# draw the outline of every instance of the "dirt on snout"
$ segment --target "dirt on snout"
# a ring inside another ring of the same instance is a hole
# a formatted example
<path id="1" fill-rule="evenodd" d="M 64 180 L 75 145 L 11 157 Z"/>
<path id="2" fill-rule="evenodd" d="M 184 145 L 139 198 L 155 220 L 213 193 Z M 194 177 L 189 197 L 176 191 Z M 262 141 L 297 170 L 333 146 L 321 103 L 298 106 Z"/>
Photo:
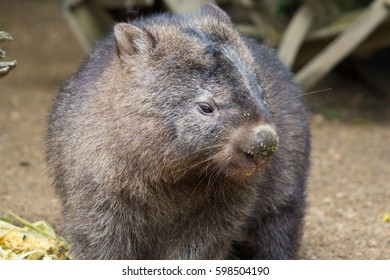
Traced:
<path id="1" fill-rule="evenodd" d="M 306 95 L 311 114 L 312 136 L 312 167 L 307 189 L 309 204 L 307 211 L 305 231 L 299 256 L 304 259 L 390 259 L 390 224 L 384 221 L 385 214 L 390 212 L 390 91 L 389 80 L 381 86 L 381 96 L 369 86 L 356 78 L 334 73 L 313 90 L 332 89 Z M 61 82 L 77 69 L 85 54 L 61 15 L 60 4 L 51 0 L 29 1 L 1 0 L 0 5 L 0 29 L 12 34 L 14 41 L 1 44 L 1 48 L 7 50 L 7 60 L 18 59 L 17 67 L 7 76 L 0 80 L 0 216 L 10 210 L 31 221 L 45 220 L 60 231 L 61 221 L 60 208 L 49 178 L 45 161 L 45 139 L 48 115 L 55 93 Z M 388 67 L 376 75 L 389 76 L 389 62 L 382 61 Z M 368 64 L 370 74 L 375 73 L 376 65 Z"/>

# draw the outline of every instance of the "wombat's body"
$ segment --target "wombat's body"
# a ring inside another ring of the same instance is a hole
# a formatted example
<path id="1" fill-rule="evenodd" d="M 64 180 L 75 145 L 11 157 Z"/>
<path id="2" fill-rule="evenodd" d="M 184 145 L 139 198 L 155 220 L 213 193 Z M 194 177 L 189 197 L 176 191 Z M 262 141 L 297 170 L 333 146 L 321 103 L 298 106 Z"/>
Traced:
<path id="1" fill-rule="evenodd" d="M 48 160 L 54 176 L 57 191 L 62 201 L 66 236 L 72 245 L 73 256 L 82 259 L 203 259 L 248 258 L 285 259 L 295 258 L 299 244 L 305 205 L 304 189 L 309 163 L 310 137 L 307 118 L 299 89 L 292 83 L 290 74 L 277 59 L 273 52 L 241 37 L 233 27 L 227 15 L 216 7 L 208 5 L 196 14 L 183 17 L 163 15 L 115 26 L 115 32 L 97 46 L 77 73 L 63 85 L 58 95 L 50 118 L 48 144 Z"/>

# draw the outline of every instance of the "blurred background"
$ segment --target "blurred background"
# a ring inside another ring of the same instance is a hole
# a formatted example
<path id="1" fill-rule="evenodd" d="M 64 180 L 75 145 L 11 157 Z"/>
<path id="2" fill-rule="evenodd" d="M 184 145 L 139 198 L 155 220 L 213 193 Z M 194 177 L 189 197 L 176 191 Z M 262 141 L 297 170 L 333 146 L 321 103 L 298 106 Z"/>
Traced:
<path id="1" fill-rule="evenodd" d="M 248 0 L 190 1 L 168 0 L 80 0 L 54 1 L 50 0 L 0 0 L 0 49 L 7 52 L 0 52 L 0 217 L 10 210 L 31 221 L 46 220 L 61 234 L 61 215 L 57 199 L 52 188 L 45 161 L 45 141 L 48 117 L 53 99 L 60 84 L 76 71 L 89 49 L 110 30 L 115 22 L 125 21 L 156 12 L 186 13 L 197 9 L 205 2 L 214 2 L 228 13 L 240 31 L 275 49 L 281 59 L 294 73 L 296 81 L 302 86 L 310 114 L 313 141 L 312 168 L 308 184 L 308 206 L 305 231 L 300 256 L 305 259 L 390 259 L 390 142 L 390 1 L 340 0 L 317 1 L 279 0 Z"/>

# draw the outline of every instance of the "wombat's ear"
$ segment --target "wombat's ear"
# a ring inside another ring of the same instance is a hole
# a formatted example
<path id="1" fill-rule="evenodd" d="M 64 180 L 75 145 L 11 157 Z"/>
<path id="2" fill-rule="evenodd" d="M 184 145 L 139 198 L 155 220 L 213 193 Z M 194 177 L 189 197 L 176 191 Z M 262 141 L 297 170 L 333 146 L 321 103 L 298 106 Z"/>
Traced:
<path id="1" fill-rule="evenodd" d="M 153 46 L 153 38 L 151 34 L 145 30 L 138 27 L 134 25 L 126 23 L 119 23 L 114 26 L 114 33 L 117 44 L 118 52 L 120 58 L 124 60 L 129 57 L 138 54 L 144 53 L 150 50 Z"/>
<path id="2" fill-rule="evenodd" d="M 200 14 L 206 16 L 210 16 L 218 19 L 227 23 L 232 23 L 230 18 L 227 13 L 225 13 L 222 9 L 215 5 L 210 3 L 205 3 L 207 4 L 203 5 L 200 11 Z"/>

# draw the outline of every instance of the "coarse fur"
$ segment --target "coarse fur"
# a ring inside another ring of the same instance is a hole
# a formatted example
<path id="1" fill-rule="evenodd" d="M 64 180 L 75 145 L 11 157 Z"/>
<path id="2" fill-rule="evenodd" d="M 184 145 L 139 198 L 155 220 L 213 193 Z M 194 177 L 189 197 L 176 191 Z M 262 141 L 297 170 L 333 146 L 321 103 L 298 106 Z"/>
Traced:
<path id="1" fill-rule="evenodd" d="M 62 201 L 65 236 L 72 246 L 72 257 L 82 259 L 290 259 L 296 257 L 301 236 L 305 204 L 305 184 L 309 167 L 310 135 L 306 111 L 300 90 L 292 81 L 291 74 L 276 57 L 273 51 L 239 34 L 226 14 L 214 5 L 206 5 L 198 12 L 183 16 L 164 14 L 115 25 L 113 33 L 97 45 L 75 75 L 63 84 L 56 98 L 49 122 L 47 156 L 57 192 Z M 252 149 L 258 131 L 262 132 L 264 127 L 269 131 L 277 152 L 261 153 Z"/>

